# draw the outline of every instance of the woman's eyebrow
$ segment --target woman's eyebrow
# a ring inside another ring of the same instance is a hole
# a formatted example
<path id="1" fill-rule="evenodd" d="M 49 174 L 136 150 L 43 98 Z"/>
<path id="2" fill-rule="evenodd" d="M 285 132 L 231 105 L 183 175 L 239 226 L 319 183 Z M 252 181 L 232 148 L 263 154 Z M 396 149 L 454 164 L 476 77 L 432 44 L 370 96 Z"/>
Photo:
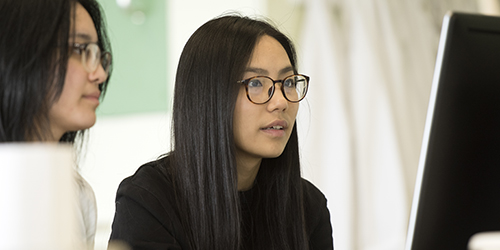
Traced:
<path id="1" fill-rule="evenodd" d="M 286 67 L 279 71 L 280 76 L 281 75 L 289 72 L 294 72 L 294 68 L 291 66 L 287 66 L 289 67 Z"/>
<path id="2" fill-rule="evenodd" d="M 249 72 L 265 75 L 269 74 L 268 73 L 268 71 L 264 69 L 260 68 L 251 67 L 247 67 L 245 71 L 245 72 Z"/>
<path id="3" fill-rule="evenodd" d="M 266 70 L 261 68 L 249 67 L 247 68 L 246 68 L 245 72 L 250 72 L 264 75 L 268 75 L 270 73 Z M 281 75 L 289 72 L 293 72 L 294 70 L 294 69 L 291 65 L 280 70 L 279 73 Z"/>
<path id="4" fill-rule="evenodd" d="M 93 39 L 92 38 L 89 34 L 85 33 L 78 33 L 74 34 L 71 34 L 70 37 L 74 37 L 75 39 L 76 41 L 76 39 L 83 40 L 85 42 L 92 42 Z"/>

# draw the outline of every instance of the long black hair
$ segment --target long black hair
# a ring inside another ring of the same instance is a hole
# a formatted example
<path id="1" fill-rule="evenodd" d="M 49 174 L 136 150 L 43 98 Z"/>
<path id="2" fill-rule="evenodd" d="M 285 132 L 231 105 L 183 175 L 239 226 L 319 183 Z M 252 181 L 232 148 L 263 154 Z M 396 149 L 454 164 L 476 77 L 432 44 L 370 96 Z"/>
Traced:
<path id="1" fill-rule="evenodd" d="M 70 37 L 71 21 L 75 16 L 76 3 L 80 3 L 90 15 L 95 25 L 101 50 L 111 52 L 110 44 L 106 32 L 105 24 L 99 4 L 94 0 L 1 0 L 0 6 L 0 142 L 27 141 L 45 140 L 50 133 L 50 122 L 48 116 L 51 106 L 61 95 L 64 83 L 68 60 L 70 53 L 68 41 Z M 83 135 L 84 131 L 70 131 L 61 136 L 60 141 L 73 143 L 78 135 Z M 104 97 L 109 77 L 100 87 Z"/>
<path id="2" fill-rule="evenodd" d="M 265 35 L 275 38 L 285 49 L 296 73 L 296 57 L 293 45 L 287 37 L 267 22 L 234 15 L 215 18 L 201 26 L 189 39 L 182 52 L 176 76 L 173 111 L 173 149 L 168 158 L 171 166 L 169 170 L 173 178 L 181 219 L 193 249 L 308 249 L 305 232 L 304 215 L 299 159 L 297 132 L 295 125 L 282 155 L 273 159 L 263 159 L 254 188 L 258 188 L 250 216 L 242 216 L 242 210 L 240 206 L 240 194 L 237 189 L 237 176 L 233 130 L 233 117 L 235 104 L 240 86 L 237 82 L 242 77 L 258 39 Z"/>

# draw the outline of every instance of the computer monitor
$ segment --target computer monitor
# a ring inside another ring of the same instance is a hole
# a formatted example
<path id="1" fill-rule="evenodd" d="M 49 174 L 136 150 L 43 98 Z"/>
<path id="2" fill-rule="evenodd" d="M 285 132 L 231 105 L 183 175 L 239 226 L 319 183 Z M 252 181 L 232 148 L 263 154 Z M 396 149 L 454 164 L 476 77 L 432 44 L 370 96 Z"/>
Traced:
<path id="1" fill-rule="evenodd" d="M 500 17 L 450 12 L 445 16 L 442 28 L 420 158 L 406 245 L 406 250 L 466 250 L 470 237 L 479 232 L 490 231 L 500 231 Z"/>

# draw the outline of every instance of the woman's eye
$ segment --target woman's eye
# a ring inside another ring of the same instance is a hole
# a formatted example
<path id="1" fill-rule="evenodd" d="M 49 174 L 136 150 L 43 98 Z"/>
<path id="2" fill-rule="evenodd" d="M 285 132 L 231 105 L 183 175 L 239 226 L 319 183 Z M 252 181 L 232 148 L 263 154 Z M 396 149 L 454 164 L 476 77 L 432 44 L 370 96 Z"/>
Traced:
<path id="1" fill-rule="evenodd" d="M 251 79 L 253 80 L 249 81 L 248 86 L 251 87 L 262 87 L 262 83 L 260 79 Z"/>
<path id="2" fill-rule="evenodd" d="M 73 52 L 80 55 L 82 51 L 78 48 L 74 47 L 72 49 Z"/>
<path id="3" fill-rule="evenodd" d="M 286 79 L 283 84 L 285 86 L 283 87 L 290 88 L 295 88 L 295 80 L 293 79 Z"/>

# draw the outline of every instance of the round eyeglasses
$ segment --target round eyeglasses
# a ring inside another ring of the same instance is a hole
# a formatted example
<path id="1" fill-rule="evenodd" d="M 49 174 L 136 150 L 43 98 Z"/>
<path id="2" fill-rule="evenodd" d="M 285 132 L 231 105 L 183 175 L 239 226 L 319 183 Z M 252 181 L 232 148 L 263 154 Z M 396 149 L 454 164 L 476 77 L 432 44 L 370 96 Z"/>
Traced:
<path id="1" fill-rule="evenodd" d="M 77 53 L 81 55 L 81 61 L 83 65 L 87 72 L 92 73 L 96 71 L 100 62 L 106 74 L 108 75 L 110 68 L 112 60 L 111 53 L 105 51 L 101 52 L 99 45 L 95 43 L 90 43 L 82 44 L 74 43 L 72 46 Z"/>
<path id="2" fill-rule="evenodd" d="M 272 97 L 275 91 L 275 83 L 281 83 L 281 90 L 285 99 L 292 103 L 296 103 L 300 101 L 304 98 L 306 94 L 308 89 L 309 81 L 310 77 L 300 74 L 296 74 L 294 75 L 288 76 L 281 80 L 274 80 L 267 76 L 257 76 L 242 80 L 237 82 L 245 85 L 246 91 L 247 96 L 250 101 L 255 104 L 263 104 L 268 102 Z"/>

